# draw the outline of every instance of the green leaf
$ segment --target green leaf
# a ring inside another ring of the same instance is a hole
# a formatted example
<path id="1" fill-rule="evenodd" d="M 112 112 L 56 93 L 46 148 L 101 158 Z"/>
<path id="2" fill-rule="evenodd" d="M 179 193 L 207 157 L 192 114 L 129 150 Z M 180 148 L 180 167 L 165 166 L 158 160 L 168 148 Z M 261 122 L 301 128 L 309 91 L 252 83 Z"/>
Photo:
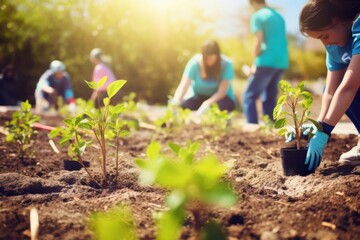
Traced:
<path id="1" fill-rule="evenodd" d="M 104 106 L 109 106 L 110 102 L 110 98 L 108 97 L 107 97 L 103 99 L 103 102 Z"/>
<path id="2" fill-rule="evenodd" d="M 151 142 L 148 146 L 147 148 L 146 155 L 149 159 L 153 160 L 157 158 L 160 154 L 160 151 L 161 147 L 160 143 L 156 142 Z"/>
<path id="3" fill-rule="evenodd" d="M 274 127 L 277 129 L 279 129 L 285 126 L 287 122 L 286 118 L 282 118 L 277 120 L 276 119 Z"/>
<path id="4" fill-rule="evenodd" d="M 96 82 L 93 81 L 89 82 L 85 80 L 84 80 L 88 86 L 89 88 L 97 90 L 95 89 L 97 89 L 97 85 Z"/>
<path id="5" fill-rule="evenodd" d="M 177 155 L 179 155 L 179 151 L 181 147 L 179 147 L 181 146 L 175 143 L 171 142 L 168 144 L 168 145 L 173 152 Z"/>
<path id="6" fill-rule="evenodd" d="M 225 207 L 229 207 L 237 203 L 237 197 L 235 194 L 227 184 L 221 183 L 214 186 L 214 187 L 203 192 L 204 200 L 209 203 L 214 204 L 218 206 Z"/>
<path id="7" fill-rule="evenodd" d="M 108 86 L 107 90 L 108 96 L 111 99 L 123 86 L 126 82 L 126 80 L 117 80 L 113 82 Z"/>
<path id="8" fill-rule="evenodd" d="M 100 89 L 106 82 L 108 78 L 107 76 L 103 76 L 97 83 L 97 89 Z"/>

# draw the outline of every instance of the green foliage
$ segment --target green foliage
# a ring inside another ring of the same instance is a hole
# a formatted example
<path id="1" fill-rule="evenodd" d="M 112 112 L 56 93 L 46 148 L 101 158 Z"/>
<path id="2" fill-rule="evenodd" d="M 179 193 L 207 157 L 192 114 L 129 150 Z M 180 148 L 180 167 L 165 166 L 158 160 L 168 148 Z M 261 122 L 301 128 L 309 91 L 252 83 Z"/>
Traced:
<path id="1" fill-rule="evenodd" d="M 236 114 L 235 110 L 229 113 L 227 110 L 220 110 L 217 104 L 212 104 L 210 108 L 206 111 L 204 115 L 201 116 L 201 123 L 204 127 L 203 128 L 204 131 L 214 137 L 223 136 L 227 131 L 231 129 L 231 121 Z"/>
<path id="2" fill-rule="evenodd" d="M 200 227 L 204 222 L 198 217 L 200 212 L 210 206 L 215 205 L 223 207 L 228 207 L 236 203 L 237 198 L 227 183 L 221 181 L 228 167 L 224 164 L 221 164 L 217 157 L 213 155 L 208 155 L 204 156 L 199 159 L 195 158 L 200 145 L 198 142 L 190 143 L 183 147 L 173 143 L 168 144 L 174 156 L 161 153 L 161 145 L 156 142 L 152 142 L 148 147 L 146 153 L 147 159 L 137 159 L 136 163 L 142 170 L 139 177 L 141 183 L 149 185 L 157 185 L 171 191 L 166 200 L 166 205 L 170 210 L 159 215 L 157 223 L 158 225 L 158 239 L 178 239 L 185 216 L 185 211 L 188 210 L 192 213 L 195 223 L 195 231 L 200 235 Z"/>
<path id="3" fill-rule="evenodd" d="M 287 138 L 292 134 L 294 134 L 294 138 L 297 144 L 298 150 L 301 146 L 301 137 L 303 134 L 304 129 L 303 124 L 307 122 L 313 123 L 319 130 L 322 127 L 314 120 L 310 118 L 311 113 L 310 108 L 313 102 L 313 97 L 311 93 L 304 90 L 304 83 L 300 82 L 296 87 L 292 87 L 289 83 L 284 80 L 279 81 L 279 86 L 281 93 L 278 99 L 277 104 L 273 112 L 273 116 L 275 120 L 275 128 L 279 130 L 279 134 L 283 135 Z M 314 129 L 309 129 L 310 130 L 308 133 L 309 139 L 312 137 Z M 287 128 L 288 123 L 292 129 Z"/>
<path id="4" fill-rule="evenodd" d="M 264 115 L 263 118 L 263 123 L 264 124 L 260 125 L 260 130 L 265 133 L 272 133 L 275 128 L 275 124 L 273 120 L 268 116 L 270 115 Z"/>
<path id="5" fill-rule="evenodd" d="M 107 141 L 115 136 L 116 148 L 117 151 L 119 147 L 119 141 L 120 137 L 125 136 L 128 131 L 122 130 L 124 123 L 120 121 L 119 114 L 124 110 L 124 106 L 121 103 L 114 106 L 110 105 L 111 100 L 116 94 L 124 85 L 126 82 L 126 80 L 117 80 L 109 84 L 107 88 L 107 94 L 108 96 L 103 99 L 103 107 L 89 111 L 85 111 L 84 113 L 89 124 L 90 128 L 94 135 L 97 142 L 100 147 L 100 158 L 98 158 L 99 163 L 101 167 L 103 176 L 103 183 L 106 183 L 107 177 Z M 107 76 L 105 76 L 98 82 L 86 82 L 88 86 L 96 91 L 97 97 L 98 105 L 100 105 L 100 97 L 98 93 L 99 89 L 104 85 L 107 80 Z M 116 171 L 118 171 L 118 153 L 116 153 Z M 118 172 L 115 174 L 118 175 Z"/>
<path id="6" fill-rule="evenodd" d="M 94 233 L 95 238 L 99 240 L 117 240 L 121 239 L 128 240 L 134 240 L 138 239 L 136 233 L 136 225 L 135 227 L 133 216 L 130 208 L 124 205 L 119 205 L 114 207 L 110 210 L 106 212 L 101 212 L 95 213 L 91 215 L 89 224 Z"/>
<path id="7" fill-rule="evenodd" d="M 31 108 L 32 108 L 31 104 L 28 101 L 22 102 L 21 101 L 20 110 L 13 113 L 11 121 L 5 122 L 5 126 L 9 133 L 6 137 L 6 141 L 10 143 L 15 143 L 17 147 L 18 157 L 23 160 L 25 158 L 29 157 L 33 157 L 34 153 L 31 149 L 32 141 L 33 134 L 35 133 L 34 129 L 32 128 L 33 124 L 39 121 L 40 117 L 31 113 Z"/>
<path id="8" fill-rule="evenodd" d="M 191 110 L 189 109 L 184 109 L 177 106 L 172 105 L 168 105 L 166 109 L 165 114 L 154 121 L 154 125 L 156 126 L 158 130 L 167 130 L 172 131 L 176 129 L 181 129 L 181 127 L 187 124 L 189 124 L 190 120 L 190 116 Z"/>

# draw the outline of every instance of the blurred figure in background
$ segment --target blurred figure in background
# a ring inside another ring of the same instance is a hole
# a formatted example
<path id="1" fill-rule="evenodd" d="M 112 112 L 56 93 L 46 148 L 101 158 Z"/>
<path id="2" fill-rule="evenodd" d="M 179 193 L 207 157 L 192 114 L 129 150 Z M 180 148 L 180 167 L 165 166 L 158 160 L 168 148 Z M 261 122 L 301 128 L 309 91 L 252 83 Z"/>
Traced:
<path id="1" fill-rule="evenodd" d="M 37 84 L 35 92 L 36 105 L 36 109 L 38 113 L 43 113 L 47 111 L 53 107 L 56 109 L 58 108 L 58 97 L 62 97 L 64 101 L 68 104 L 69 111 L 74 114 L 76 109 L 75 101 L 71 81 L 69 74 L 65 71 L 66 67 L 64 63 L 58 60 L 55 60 L 50 63 L 50 68 L 43 73 L 40 78 Z"/>
<path id="2" fill-rule="evenodd" d="M 19 101 L 18 96 L 16 82 L 14 67 L 11 65 L 6 65 L 2 72 L 2 75 L 0 79 L 0 105 L 11 106 L 19 105 L 18 104 Z"/>
<path id="3" fill-rule="evenodd" d="M 234 78 L 234 70 L 232 61 L 227 57 L 221 54 L 220 48 L 217 42 L 212 40 L 208 40 L 203 44 L 201 54 L 198 54 L 192 57 L 187 64 L 180 83 L 175 92 L 173 99 L 171 99 L 171 104 L 178 104 L 183 108 L 197 111 L 198 114 L 202 114 L 209 108 L 211 104 L 217 103 L 220 110 L 226 110 L 229 112 L 234 110 L 236 106 L 236 101 L 232 86 L 232 81 Z"/>
<path id="4" fill-rule="evenodd" d="M 251 30 L 255 35 L 255 45 L 253 50 L 255 58 L 253 66 L 249 72 L 248 83 L 243 96 L 243 110 L 246 117 L 247 123 L 258 124 L 258 117 L 256 105 L 256 101 L 260 96 L 262 104 L 263 115 L 267 115 L 273 120 L 273 110 L 276 105 L 278 90 L 278 83 L 285 69 L 287 69 L 289 64 L 285 22 L 282 16 L 275 10 L 267 6 L 265 0 L 248 0 L 255 11 L 251 18 Z"/>
<path id="5" fill-rule="evenodd" d="M 93 91 L 93 92 L 90 99 L 94 101 L 96 106 L 99 107 L 103 105 L 103 98 L 107 96 L 107 92 L 106 91 L 109 84 L 116 80 L 116 78 L 114 74 L 110 68 L 105 62 L 104 56 L 102 50 L 98 48 L 95 48 L 91 50 L 90 54 L 90 58 L 92 62 L 95 66 L 93 72 L 92 80 L 96 82 L 97 82 L 102 78 L 107 75 L 107 80 L 105 84 L 100 88 L 98 92 L 99 96 L 99 101 L 98 103 L 97 98 L 96 91 Z"/>

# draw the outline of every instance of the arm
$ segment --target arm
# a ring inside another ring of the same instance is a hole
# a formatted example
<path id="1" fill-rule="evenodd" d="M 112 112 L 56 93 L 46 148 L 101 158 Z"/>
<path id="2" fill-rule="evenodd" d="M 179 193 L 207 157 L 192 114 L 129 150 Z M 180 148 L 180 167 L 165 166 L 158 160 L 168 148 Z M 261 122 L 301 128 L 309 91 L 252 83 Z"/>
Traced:
<path id="1" fill-rule="evenodd" d="M 203 104 L 211 105 L 211 104 L 215 103 L 220 100 L 226 96 L 227 92 L 230 82 L 229 80 L 222 80 L 219 85 L 217 92 L 216 92 L 209 98 L 205 101 L 204 102 Z"/>
<path id="2" fill-rule="evenodd" d="M 327 75 L 326 84 L 325 90 L 322 99 L 321 110 L 319 115 L 318 117 L 318 121 L 322 122 L 324 119 L 329 109 L 332 100 L 337 88 L 338 88 L 345 73 L 346 69 L 342 69 L 344 70 L 334 71 L 328 71 Z"/>
<path id="3" fill-rule="evenodd" d="M 330 105 L 326 115 L 324 119 L 324 122 L 330 125 L 335 126 L 339 121 L 351 104 L 354 98 L 360 87 L 360 54 L 352 55 L 352 59 L 346 71 L 343 79 L 339 87 L 336 91 Z"/>
<path id="4" fill-rule="evenodd" d="M 262 31 L 259 31 L 255 32 L 255 44 L 253 48 L 253 53 L 255 57 L 259 56 L 261 53 L 261 45 L 263 41 L 263 33 Z"/>
<path id="5" fill-rule="evenodd" d="M 191 79 L 189 77 L 185 76 L 181 79 L 180 83 L 175 92 L 173 100 L 176 102 L 181 102 L 189 87 L 191 83 Z"/>

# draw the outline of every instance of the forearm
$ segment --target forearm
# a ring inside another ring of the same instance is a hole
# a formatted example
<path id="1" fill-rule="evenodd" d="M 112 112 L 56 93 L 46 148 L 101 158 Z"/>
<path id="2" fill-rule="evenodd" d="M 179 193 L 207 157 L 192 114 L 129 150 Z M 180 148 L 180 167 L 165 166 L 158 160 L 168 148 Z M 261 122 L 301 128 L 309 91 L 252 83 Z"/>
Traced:
<path id="1" fill-rule="evenodd" d="M 321 109 L 317 120 L 322 122 L 324 119 L 327 113 L 331 103 L 333 96 L 327 93 L 325 93 L 322 98 L 321 107 Z"/>

